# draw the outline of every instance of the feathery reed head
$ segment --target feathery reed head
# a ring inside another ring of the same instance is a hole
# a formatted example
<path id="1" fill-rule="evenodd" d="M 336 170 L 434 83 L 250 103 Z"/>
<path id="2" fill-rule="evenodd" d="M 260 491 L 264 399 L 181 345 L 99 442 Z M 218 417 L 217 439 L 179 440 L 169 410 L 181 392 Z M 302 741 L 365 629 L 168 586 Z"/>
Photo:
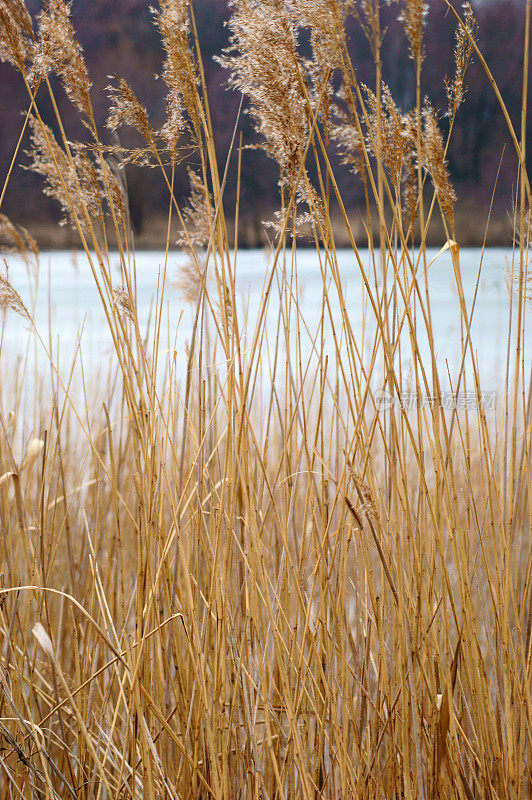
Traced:
<path id="1" fill-rule="evenodd" d="M 113 298 L 116 308 L 121 316 L 131 322 L 134 320 L 135 314 L 133 303 L 128 291 L 123 285 L 113 286 Z"/>
<path id="2" fill-rule="evenodd" d="M 331 133 L 340 154 L 342 164 L 348 167 L 353 174 L 360 174 L 361 178 L 365 181 L 365 168 L 363 152 L 364 142 L 360 129 L 360 125 L 355 123 L 342 109 L 335 108 L 336 123 L 332 129 Z"/>
<path id="3" fill-rule="evenodd" d="M 69 221 L 75 226 L 75 214 L 79 210 L 78 219 L 82 226 L 87 225 L 87 216 L 98 218 L 100 214 L 101 202 L 96 169 L 87 155 L 82 149 L 72 158 L 60 147 L 51 128 L 33 117 L 30 122 L 32 132 L 31 137 L 31 149 L 28 154 L 33 159 L 29 169 L 41 175 L 45 181 L 44 193 L 58 201 L 63 211 L 64 217 L 63 222 Z M 87 214 L 82 214 L 85 208 Z"/>
<path id="4" fill-rule="evenodd" d="M 31 19 L 24 4 L 23 0 L 0 0 L 0 61 L 5 61 L 10 63 L 20 71 L 24 71 L 26 63 L 33 53 L 33 31 Z"/>
<path id="5" fill-rule="evenodd" d="M 76 228 L 78 224 L 83 228 L 94 226 L 103 221 L 104 214 L 110 212 L 114 214 L 118 224 L 123 227 L 126 219 L 126 202 L 124 198 L 124 188 L 101 153 L 93 154 L 87 146 L 81 143 L 69 143 L 69 154 L 59 145 L 51 128 L 33 117 L 30 122 L 32 131 L 31 140 L 32 147 L 28 154 L 32 160 L 29 169 L 41 175 L 45 181 L 44 193 L 58 201 L 64 213 L 63 223 L 69 222 Z"/>
<path id="6" fill-rule="evenodd" d="M 179 266 L 174 284 L 186 302 L 196 303 L 206 280 L 208 267 L 205 249 L 211 240 L 214 221 L 212 217 L 213 211 L 213 201 L 208 189 L 197 172 L 189 168 L 188 173 L 190 185 L 190 192 L 187 204 L 182 213 L 184 228 L 180 233 L 177 239 L 178 246 L 185 248 L 189 254 L 187 260 Z"/>
<path id="7" fill-rule="evenodd" d="M 310 42 L 313 56 L 304 62 L 309 76 L 314 104 L 317 105 L 321 99 L 320 117 L 327 120 L 332 94 L 332 79 L 335 71 L 341 70 L 344 64 L 345 40 L 344 25 L 350 3 L 343 0 L 300 0 L 290 5 L 293 21 L 296 27 L 310 30 Z"/>
<path id="8" fill-rule="evenodd" d="M 399 19 L 403 24 L 409 45 L 409 50 L 411 58 L 419 64 L 423 58 L 423 28 L 425 24 L 428 10 L 428 5 L 426 0 L 405 0 L 404 8 L 400 15 Z"/>
<path id="9" fill-rule="evenodd" d="M 0 273 L 0 310 L 5 312 L 9 310 L 13 311 L 27 320 L 31 322 L 31 317 L 22 299 L 11 283 L 6 269 L 5 273 Z"/>
<path id="10" fill-rule="evenodd" d="M 476 21 L 470 3 L 464 3 L 463 25 L 458 25 L 456 30 L 454 55 L 455 65 L 455 74 L 452 81 L 445 80 L 449 108 L 449 117 L 454 117 L 466 94 L 465 75 L 471 62 L 473 51 L 473 44 L 476 34 Z"/>
<path id="11" fill-rule="evenodd" d="M 189 168 L 188 175 L 191 189 L 188 202 L 182 213 L 185 229 L 178 235 L 177 245 L 190 248 L 191 246 L 206 247 L 210 241 L 213 222 L 211 218 L 213 206 L 210 195 L 198 173 Z"/>
<path id="12" fill-rule="evenodd" d="M 402 183 L 403 211 L 405 215 L 405 220 L 410 227 L 417 217 L 419 209 L 419 191 L 417 169 L 418 118 L 415 111 L 411 111 L 404 119 L 404 134 L 407 144 L 405 155 Z"/>
<path id="13" fill-rule="evenodd" d="M 380 108 L 376 96 L 367 86 L 363 87 L 367 98 L 370 128 L 374 132 L 377 128 L 378 117 L 380 117 L 380 156 L 385 166 L 389 171 L 395 185 L 400 181 L 409 149 L 407 118 L 398 109 L 394 101 L 388 86 L 383 82 L 381 94 L 381 104 Z M 367 137 L 367 147 L 369 152 L 375 152 L 375 133 Z"/>
<path id="14" fill-rule="evenodd" d="M 2 0 L 0 6 L 8 7 L 11 14 L 15 22 L 19 27 L 22 34 L 30 39 L 33 39 L 33 25 L 31 17 L 26 7 L 24 0 L 9 0 L 9 2 Z"/>
<path id="15" fill-rule="evenodd" d="M 46 0 L 45 8 L 39 15 L 39 32 L 37 52 L 35 62 L 35 76 L 41 78 L 45 77 L 51 72 L 55 72 L 60 79 L 67 95 L 79 111 L 91 118 L 92 112 L 90 93 L 91 85 L 81 46 L 77 40 L 71 20 L 71 9 L 72 3 L 65 0 Z"/>
<path id="16" fill-rule="evenodd" d="M 126 80 L 120 78 L 117 86 L 108 85 L 107 90 L 112 104 L 110 108 L 106 124 L 111 131 L 116 131 L 121 125 L 130 126 L 137 130 L 146 140 L 151 141 L 153 138 L 153 131 L 150 125 L 146 108 L 141 104 L 136 95 Z"/>
<path id="17" fill-rule="evenodd" d="M 309 129 L 307 102 L 301 86 L 301 70 L 297 50 L 297 30 L 287 5 L 279 0 L 234 0 L 231 4 L 234 10 L 229 25 L 231 32 L 230 45 L 220 63 L 230 71 L 230 85 L 247 96 L 250 105 L 248 111 L 255 120 L 255 128 L 262 140 L 260 145 L 270 157 L 278 163 L 281 173 L 281 184 L 293 189 L 302 151 L 305 145 Z"/>
<path id="18" fill-rule="evenodd" d="M 423 110 L 423 126 L 422 155 L 423 165 L 430 175 L 434 186 L 441 209 L 451 223 L 451 229 L 454 225 L 454 205 L 457 199 L 450 178 L 446 159 L 443 138 L 438 123 L 437 116 L 433 108 L 427 103 Z"/>
<path id="19" fill-rule="evenodd" d="M 5 240 L 7 247 L 7 252 L 15 252 L 20 256 L 28 266 L 31 264 L 36 270 L 38 267 L 39 249 L 36 241 L 24 227 L 20 225 L 15 225 L 5 214 L 0 214 L 0 238 Z M 6 249 L 0 245 L 0 251 L 6 252 Z"/>
<path id="20" fill-rule="evenodd" d="M 202 122 L 200 108 L 198 67 L 192 49 L 190 39 L 189 5 L 188 0 L 160 0 L 158 9 L 151 8 L 156 24 L 160 32 L 165 53 L 165 60 L 163 66 L 162 77 L 168 88 L 167 105 L 167 121 L 158 133 L 166 142 L 169 149 L 174 150 L 187 125 L 185 114 L 188 115 L 194 134 L 198 137 Z"/>
<path id="21" fill-rule="evenodd" d="M 180 292 L 181 296 L 186 303 L 197 304 L 201 292 L 207 280 L 208 268 L 205 253 L 194 251 L 194 253 L 189 255 L 185 261 L 179 265 L 173 285 Z"/>

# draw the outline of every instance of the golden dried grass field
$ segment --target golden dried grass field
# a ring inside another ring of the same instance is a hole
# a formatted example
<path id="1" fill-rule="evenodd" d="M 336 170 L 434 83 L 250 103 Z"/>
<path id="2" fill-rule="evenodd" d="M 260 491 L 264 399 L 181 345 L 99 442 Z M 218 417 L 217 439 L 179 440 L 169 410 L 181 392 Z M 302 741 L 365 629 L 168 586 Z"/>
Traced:
<path id="1" fill-rule="evenodd" d="M 257 310 L 247 316 L 237 296 L 238 247 L 230 250 L 225 216 L 238 244 L 239 207 L 224 210 L 225 165 L 216 163 L 193 6 L 182 0 L 160 0 L 154 15 L 166 54 L 162 78 L 168 89 L 167 121 L 157 131 L 129 85 L 113 79 L 108 129 L 133 126 L 144 143 L 131 151 L 96 128 L 90 81 L 64 0 L 49 0 L 34 20 L 22 0 L 0 0 L 0 57 L 11 62 L 28 89 L 28 111 L 21 125 L 32 130 L 32 165 L 62 209 L 85 251 L 114 349 L 97 378 L 85 371 L 79 352 L 71 370 L 56 367 L 53 320 L 47 333 L 35 326 L 34 289 L 23 299 L 5 271 L 0 278 L 4 327 L 18 314 L 31 330 L 36 349 L 48 354 L 46 375 L 33 372 L 31 347 L 25 364 L 2 372 L 0 403 L 0 798 L 189 798 L 295 800 L 366 798 L 531 798 L 532 375 L 525 345 L 530 297 L 530 186 L 525 161 L 526 101 L 519 129 L 507 120 L 518 167 L 514 256 L 506 354 L 497 409 L 488 409 L 471 332 L 474 308 L 466 299 L 441 114 L 424 102 L 421 91 L 424 2 L 403 3 L 404 27 L 418 86 L 416 107 L 405 114 L 382 82 L 380 54 L 383 43 L 378 1 L 234 0 L 231 20 L 232 48 L 222 56 L 231 86 L 242 93 L 265 151 L 279 166 L 280 210 L 267 229 L 272 247 Z M 160 287 L 147 331 L 139 323 L 134 246 L 123 166 L 133 161 L 158 170 L 169 197 Z M 435 217 L 450 261 L 461 325 L 459 366 L 450 374 L 435 350 L 427 241 Z M 194 314 L 187 351 L 177 351 L 165 322 L 167 263 L 176 242 L 189 255 L 178 280 Z M 471 57 L 486 65 L 476 45 L 474 16 L 468 5 L 456 13 L 455 74 L 448 82 L 447 134 L 465 96 L 466 70 Z M 366 190 L 367 207 L 359 211 L 370 259 L 363 261 L 328 156 L 334 146 Z M 317 326 L 309 332 L 299 303 L 298 254 L 300 228 L 314 247 L 322 278 Z M 334 239 L 339 216 L 363 285 L 364 342 L 353 331 Z M 360 85 L 345 46 L 345 17 L 355 12 L 372 44 L 376 65 L 374 90 Z M 58 115 L 53 130 L 42 121 L 40 99 L 57 109 L 51 75 L 58 78 L 86 127 L 86 140 L 72 142 Z M 39 265 L 37 245 L 23 229 L 2 217 L 2 234 L 25 264 L 35 289 Z M 176 167 L 186 156 L 193 164 L 189 204 L 178 204 L 172 191 Z M 526 99 L 530 5 L 528 1 L 522 77 Z M 231 158 L 242 158 L 236 121 Z M 301 54 L 302 31 L 310 42 L 310 57 Z M 404 403 L 405 395 L 431 400 Z"/>

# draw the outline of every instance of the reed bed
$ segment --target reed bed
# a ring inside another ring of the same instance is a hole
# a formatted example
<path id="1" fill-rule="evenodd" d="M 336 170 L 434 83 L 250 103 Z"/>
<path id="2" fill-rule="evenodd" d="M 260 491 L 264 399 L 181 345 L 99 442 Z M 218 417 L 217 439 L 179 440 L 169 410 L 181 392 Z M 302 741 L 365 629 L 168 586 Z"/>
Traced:
<path id="1" fill-rule="evenodd" d="M 86 252 L 114 347 L 104 380 L 91 384 L 78 351 L 70 371 L 56 368 L 51 336 L 34 325 L 34 297 L 22 298 L 5 271 L 0 280 L 5 326 L 15 313 L 25 318 L 36 347 L 49 354 L 49 377 L 3 371 L 0 392 L 0 798 L 242 798 L 271 800 L 373 798 L 530 798 L 532 729 L 531 374 L 525 346 L 529 284 L 530 189 L 525 161 L 528 29 L 524 32 L 523 111 L 520 129 L 514 129 L 495 85 L 519 167 L 507 363 L 496 412 L 486 408 L 471 332 L 474 309 L 463 297 L 459 243 L 454 235 L 455 196 L 446 162 L 447 141 L 466 91 L 466 70 L 471 57 L 487 66 L 476 46 L 474 12 L 467 6 L 456 14 L 456 74 L 448 78 L 448 109 L 437 111 L 424 101 L 422 91 L 424 1 L 408 0 L 401 7 L 418 99 L 409 113 L 397 106 L 382 78 L 380 54 L 385 45 L 378 0 L 233 0 L 230 47 L 220 58 L 255 125 L 259 144 L 279 165 L 279 212 L 266 228 L 271 248 L 258 313 L 251 318 L 237 296 L 239 204 L 228 215 L 223 202 L 227 164 L 217 164 L 193 6 L 182 0 L 161 0 L 153 13 L 166 53 L 161 77 L 168 89 L 167 118 L 158 130 L 125 80 L 111 80 L 108 130 L 99 131 L 92 111 L 90 79 L 65 0 L 47 0 L 35 19 L 20 0 L 1 0 L 0 56 L 12 63 L 29 94 L 15 165 L 26 129 L 31 131 L 31 168 L 40 173 Z M 151 324 L 143 331 L 138 319 L 134 240 L 129 221 L 125 168 L 130 162 L 158 170 L 168 190 L 168 234 Z M 450 252 L 462 326 L 461 369 L 451 375 L 434 350 L 426 237 L 435 217 L 446 231 L 442 247 Z M 170 252 L 177 242 L 190 258 L 178 277 L 194 317 L 187 352 L 177 351 L 164 324 Z M 361 270 L 366 326 L 363 343 L 352 329 L 330 219 L 339 211 L 351 242 L 354 268 Z M 360 211 L 371 259 L 363 261 L 330 165 L 335 151 L 365 189 L 366 207 Z M 323 280 L 319 325 L 310 330 L 301 312 L 297 263 L 302 237 L 314 248 Z M 364 28 L 375 55 L 375 85 L 361 86 L 347 50 L 345 21 L 352 14 Z M 79 112 L 87 137 L 74 143 L 62 124 L 50 76 L 54 74 Z M 38 249 L 28 233 L 2 217 L 2 232 L 37 281 Z M 172 187 L 181 161 L 192 165 L 190 201 L 178 203 Z M 139 145 L 126 149 L 115 135 L 125 126 L 135 129 Z M 41 118 L 41 97 L 58 113 L 52 130 Z M 237 121 L 228 161 L 244 157 Z M 226 217 L 236 229 L 236 247 L 229 249 Z M 472 408 L 459 406 L 465 390 L 476 398 Z M 441 398 L 451 390 L 457 400 L 448 408 Z M 403 403 L 405 393 L 431 401 Z M 118 257 L 120 281 L 111 267 Z"/>

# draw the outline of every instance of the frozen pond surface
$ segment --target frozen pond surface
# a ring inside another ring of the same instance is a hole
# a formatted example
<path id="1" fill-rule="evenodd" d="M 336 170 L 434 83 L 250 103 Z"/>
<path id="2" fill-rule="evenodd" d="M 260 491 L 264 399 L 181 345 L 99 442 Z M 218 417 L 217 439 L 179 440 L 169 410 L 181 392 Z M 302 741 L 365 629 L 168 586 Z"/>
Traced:
<path id="1" fill-rule="evenodd" d="M 113 349 L 98 295 L 85 255 L 65 252 L 48 252 L 41 255 L 40 280 L 35 316 L 39 331 L 48 344 L 50 334 L 55 357 L 63 371 L 67 369 L 81 329 L 83 358 L 88 371 L 104 363 Z M 489 249 L 484 252 L 479 288 L 473 319 L 472 334 L 473 345 L 477 354 L 483 387 L 487 390 L 500 389 L 506 358 L 510 298 L 506 269 L 511 268 L 512 251 L 502 249 Z M 458 298 L 450 254 L 444 251 L 429 267 L 428 279 L 438 364 L 445 375 L 447 362 L 453 375 L 459 364 L 461 330 Z M 297 256 L 299 302 L 303 317 L 311 333 L 315 333 L 319 322 L 322 298 L 322 281 L 316 251 L 299 249 Z M 182 254 L 170 252 L 165 293 L 167 316 L 164 329 L 171 331 L 172 342 L 177 328 L 176 349 L 185 362 L 185 345 L 191 334 L 192 310 L 172 283 L 184 258 Z M 239 252 L 237 263 L 237 290 L 243 306 L 247 306 L 249 322 L 254 324 L 268 264 L 268 254 L 261 250 Z M 138 312 L 142 330 L 148 325 L 164 256 L 162 252 L 139 252 L 136 257 Z M 361 335 L 364 312 L 362 280 L 359 267 L 352 251 L 338 251 L 337 257 L 344 286 L 351 325 L 356 336 Z M 11 369 L 23 357 L 32 336 L 21 319 L 9 311 L 3 327 L 2 362 Z M 470 312 L 481 254 L 479 249 L 465 249 L 460 252 L 462 278 L 468 311 Z M 29 304 L 29 289 L 25 268 L 17 258 L 8 257 L 10 281 Z M 273 336 L 276 317 L 275 298 L 269 310 L 268 321 Z M 119 284 L 118 257 L 113 256 L 114 279 Z M 410 355 L 406 352 L 401 368 L 408 370 Z M 426 360 L 429 353 L 421 336 L 421 351 Z M 369 252 L 361 250 L 362 261 L 368 264 Z M 332 286 L 331 302 L 338 304 L 337 295 Z M 168 347 L 168 336 L 164 334 L 161 349 Z M 437 254 L 438 250 L 428 252 L 429 263 Z M 529 355 L 531 338 L 528 331 L 526 338 Z M 372 327 L 371 316 L 368 312 L 368 329 Z M 275 287 L 274 298 L 279 296 Z"/>

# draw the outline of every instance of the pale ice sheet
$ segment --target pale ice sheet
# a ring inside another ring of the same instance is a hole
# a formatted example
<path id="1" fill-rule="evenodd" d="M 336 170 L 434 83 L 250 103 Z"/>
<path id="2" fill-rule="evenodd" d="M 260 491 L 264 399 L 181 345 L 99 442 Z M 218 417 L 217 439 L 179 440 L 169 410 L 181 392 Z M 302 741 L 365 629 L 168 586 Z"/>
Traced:
<path id="1" fill-rule="evenodd" d="M 86 376 L 92 376 L 107 365 L 112 351 L 112 343 L 96 287 L 86 257 L 81 253 L 49 252 L 41 255 L 39 286 L 35 314 L 37 328 L 52 353 L 61 375 L 67 374 L 76 346 L 80 340 Z M 472 339 L 484 391 L 500 392 L 504 378 L 508 338 L 508 324 L 511 298 L 506 272 L 512 266 L 512 250 L 489 249 L 484 252 L 472 328 Z M 438 368 L 442 377 L 449 371 L 454 382 L 460 363 L 461 321 L 456 283 L 449 253 L 427 252 L 428 263 L 435 259 L 427 273 Z M 191 335 L 193 312 L 173 284 L 184 257 L 181 253 L 169 253 L 164 291 L 165 310 L 160 350 L 176 349 L 177 376 L 182 378 L 186 361 L 186 344 Z M 300 249 L 297 254 L 297 285 L 292 283 L 292 290 L 297 293 L 300 312 L 309 332 L 303 332 L 303 354 L 312 354 L 311 340 L 318 328 L 321 314 L 323 283 L 316 251 Z M 36 353 L 37 372 L 50 373 L 44 350 L 22 320 L 10 311 L 4 320 L 1 359 L 4 376 L 21 366 L 29 351 L 28 381 L 34 380 Z M 271 258 L 264 250 L 239 251 L 237 262 L 237 292 L 241 306 L 241 326 L 246 317 L 248 338 L 242 345 L 247 348 L 258 313 L 261 294 Z M 374 325 L 364 294 L 360 268 L 352 251 L 338 251 L 337 256 L 351 326 L 360 348 L 367 351 Z M 157 291 L 161 287 L 164 252 L 141 252 L 136 255 L 137 305 L 141 331 L 148 330 Z M 481 254 L 479 249 L 465 249 L 460 252 L 461 272 L 468 314 L 471 309 Z M 28 279 L 23 265 L 16 257 L 8 257 L 10 280 L 26 302 L 30 303 Z M 267 317 L 268 336 L 272 345 L 276 328 L 279 288 L 283 282 L 278 269 Z M 418 309 L 419 344 L 424 363 L 429 367 L 429 351 Z M 411 352 L 406 334 L 400 366 L 405 376 L 411 367 Z M 334 319 L 340 320 L 338 296 L 327 270 Z M 118 256 L 112 256 L 113 278 L 119 285 Z M 359 255 L 367 267 L 369 252 L 362 250 Z M 530 336 L 525 336 L 527 361 L 530 353 Z M 365 342 L 362 337 L 364 313 L 367 320 Z M 328 336 L 326 345 L 333 356 L 332 337 Z M 466 375 L 471 380 L 470 360 L 468 356 Z M 291 336 L 295 329 L 295 315 L 290 322 Z M 514 295 L 513 318 L 517 314 Z"/>

